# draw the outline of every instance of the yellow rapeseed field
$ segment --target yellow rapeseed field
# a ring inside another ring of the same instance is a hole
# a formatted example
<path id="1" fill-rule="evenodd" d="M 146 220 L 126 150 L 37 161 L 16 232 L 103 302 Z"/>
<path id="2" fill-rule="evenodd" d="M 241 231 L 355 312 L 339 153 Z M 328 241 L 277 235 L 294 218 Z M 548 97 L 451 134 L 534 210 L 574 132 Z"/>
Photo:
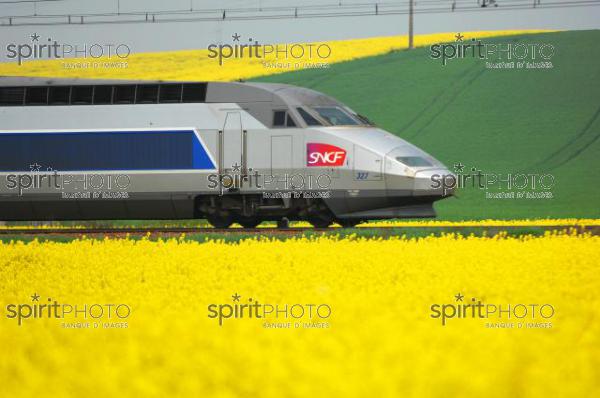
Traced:
<path id="1" fill-rule="evenodd" d="M 466 220 L 460 221 L 438 220 L 393 220 L 373 221 L 359 225 L 365 227 L 383 226 L 398 227 L 416 226 L 423 227 L 491 227 L 514 226 L 533 227 L 556 226 L 596 226 L 600 225 L 600 219 L 519 219 L 497 220 L 492 219 L 484 220 Z"/>
<path id="2" fill-rule="evenodd" d="M 408 35 L 307 43 L 276 43 L 280 50 L 278 55 L 273 51 L 263 58 L 249 57 L 225 59 L 221 65 L 216 58 L 209 58 L 210 53 L 208 49 L 202 49 L 148 53 L 134 53 L 123 59 L 116 56 L 97 58 L 70 58 L 66 59 L 25 61 L 21 66 L 16 63 L 0 63 L 0 76 L 29 76 L 106 79 L 135 79 L 189 81 L 229 81 L 245 79 L 308 68 L 321 67 L 323 63 L 331 64 L 366 57 L 384 54 L 391 51 L 407 49 L 408 43 Z M 462 33 L 465 41 L 475 38 L 479 39 L 502 36 L 548 32 L 547 30 L 507 30 L 505 31 L 482 31 Z M 435 33 L 415 36 L 415 46 L 419 47 L 441 42 L 454 42 L 456 33 Z M 321 57 L 308 47 L 316 49 L 321 45 L 325 45 L 321 51 Z M 295 50 L 290 49 L 295 44 L 303 45 Z M 236 44 L 226 42 L 222 44 Z"/>
<path id="3" fill-rule="evenodd" d="M 416 219 L 394 220 L 368 221 L 357 225 L 356 228 L 389 227 L 500 227 L 512 226 L 517 227 L 544 227 L 557 226 L 566 227 L 589 226 L 600 226 L 600 219 L 578 219 L 574 218 L 564 219 L 525 219 L 503 220 L 488 219 L 486 220 L 464 220 L 460 221 L 440 220 L 420 220 Z M 50 222 L 42 225 L 29 225 L 30 223 L 19 224 L 15 225 L 0 225 L 0 230 L 21 229 L 31 229 L 88 228 L 84 225 L 67 225 L 59 223 Z M 290 223 L 292 227 L 310 228 L 312 226 L 309 222 L 299 221 Z M 262 228 L 273 228 L 277 225 L 272 222 L 263 222 L 257 227 Z M 182 227 L 176 222 L 165 222 L 160 225 L 163 227 Z M 122 226 L 122 228 L 138 227 L 146 225 L 142 222 L 136 225 L 126 226 Z M 198 225 L 203 224 L 208 228 L 210 226 L 199 219 Z M 233 224 L 232 228 L 243 228 L 240 224 Z M 340 225 L 334 224 L 329 228 L 340 228 Z"/>
<path id="4" fill-rule="evenodd" d="M 102 241 L 85 239 L 69 242 L 0 243 L 0 345 L 0 397 L 11 397 L 415 397 L 600 397 L 600 236 L 547 234 L 541 237 L 489 238 L 447 236 L 416 239 L 300 238 L 283 241 L 252 239 L 234 243 L 215 241 L 201 243 L 180 239 L 161 241 L 119 239 Z M 477 302 L 515 311 L 518 305 L 536 305 L 535 318 L 495 317 L 448 316 L 460 305 Z M 248 305 L 241 317 L 233 314 L 243 304 L 278 306 L 278 317 L 249 318 Z M 49 315 L 44 307 L 37 317 L 29 311 L 54 302 L 66 315 L 61 319 Z M 291 306 L 327 310 L 291 319 Z M 79 310 L 77 319 L 64 310 L 66 305 Z M 434 314 L 444 305 L 444 322 Z"/>

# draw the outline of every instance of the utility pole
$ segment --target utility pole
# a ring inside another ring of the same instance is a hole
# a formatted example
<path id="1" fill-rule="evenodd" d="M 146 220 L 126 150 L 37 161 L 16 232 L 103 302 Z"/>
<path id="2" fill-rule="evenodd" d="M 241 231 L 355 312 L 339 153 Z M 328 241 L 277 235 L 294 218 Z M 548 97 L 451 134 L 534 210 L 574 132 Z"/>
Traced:
<path id="1" fill-rule="evenodd" d="M 408 36 L 409 34 L 408 42 L 408 46 L 409 50 L 414 48 L 413 32 L 413 28 L 414 0 L 409 0 L 409 15 Z"/>

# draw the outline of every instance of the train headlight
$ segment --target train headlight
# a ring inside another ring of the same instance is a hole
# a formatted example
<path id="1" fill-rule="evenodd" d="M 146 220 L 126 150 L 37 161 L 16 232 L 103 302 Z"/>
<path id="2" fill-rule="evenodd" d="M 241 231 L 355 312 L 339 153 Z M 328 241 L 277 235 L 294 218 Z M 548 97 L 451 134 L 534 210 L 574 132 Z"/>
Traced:
<path id="1" fill-rule="evenodd" d="M 411 168 L 422 167 L 432 167 L 433 165 L 430 161 L 423 157 L 419 156 L 399 156 L 395 158 L 398 162 L 399 162 Z"/>

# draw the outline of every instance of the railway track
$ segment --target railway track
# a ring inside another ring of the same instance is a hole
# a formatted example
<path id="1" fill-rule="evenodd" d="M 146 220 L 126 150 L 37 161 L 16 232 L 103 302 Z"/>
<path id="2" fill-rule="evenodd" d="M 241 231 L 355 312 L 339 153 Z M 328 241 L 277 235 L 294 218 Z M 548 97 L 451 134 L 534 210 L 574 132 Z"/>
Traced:
<path id="1" fill-rule="evenodd" d="M 124 236 L 128 235 L 141 236 L 148 235 L 153 236 L 192 235 L 196 234 L 217 235 L 292 235 L 310 232 L 317 233 L 333 233 L 365 231 L 369 233 L 385 235 L 399 235 L 406 233 L 421 231 L 436 233 L 458 233 L 465 232 L 484 233 L 488 236 L 493 236 L 503 232 L 512 233 L 538 231 L 570 231 L 574 230 L 578 233 L 590 233 L 594 235 L 600 235 L 600 225 L 557 225 L 539 226 L 535 225 L 527 226 L 518 225 L 496 226 L 437 226 L 415 225 L 413 226 L 398 226 L 345 228 L 323 228 L 301 227 L 279 228 L 272 227 L 254 228 L 249 229 L 243 228 L 235 228 L 221 229 L 206 227 L 163 227 L 129 228 L 125 227 L 115 228 L 6 228 L 0 229 L 0 236 L 45 236 L 49 235 L 82 236 L 95 236 L 99 235 L 110 236 Z"/>

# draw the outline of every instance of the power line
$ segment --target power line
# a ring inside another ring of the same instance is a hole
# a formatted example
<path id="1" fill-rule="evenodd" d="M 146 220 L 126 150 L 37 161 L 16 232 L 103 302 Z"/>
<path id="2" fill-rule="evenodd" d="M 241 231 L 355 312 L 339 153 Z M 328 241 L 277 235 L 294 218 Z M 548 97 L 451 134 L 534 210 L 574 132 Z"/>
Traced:
<path id="1" fill-rule="evenodd" d="M 326 10 L 363 9 L 367 12 L 378 9 L 383 11 L 385 7 L 393 8 L 396 7 L 401 7 L 409 4 L 409 0 L 404 1 L 369 3 L 358 3 L 338 5 L 317 5 L 295 6 L 279 6 L 256 8 L 249 7 L 243 8 L 231 8 L 225 9 L 221 8 L 199 9 L 190 10 L 188 9 L 177 9 L 153 11 L 110 12 L 97 13 L 43 14 L 34 15 L 30 14 L 3 16 L 0 18 L 32 18 L 36 17 L 45 18 L 61 18 L 69 16 L 86 18 L 95 17 L 124 16 L 162 15 L 195 14 L 205 14 L 216 13 L 220 14 L 225 11 L 227 14 L 238 13 L 244 13 L 255 12 L 259 13 L 278 12 L 298 12 L 314 10 Z M 419 0 L 417 4 L 445 3 L 450 5 L 451 0 Z M 457 0 L 453 3 L 462 4 L 473 4 L 478 1 L 472 0 Z M 14 0 L 17 1 L 29 2 L 50 1 L 65 1 L 63 0 Z M 514 1 L 520 2 L 525 0 L 503 0 L 502 4 Z M 524 1 L 529 4 L 527 0 Z"/>
<path id="2" fill-rule="evenodd" d="M 246 21 L 282 19 L 302 19 L 367 16 L 402 15 L 409 13 L 409 1 L 389 3 L 368 3 L 348 5 L 331 5 L 287 7 L 263 7 L 260 11 L 255 8 L 184 10 L 165 10 L 153 12 L 97 13 L 67 14 L 26 15 L 8 16 L 0 17 L 3 26 L 65 25 L 74 24 L 116 24 L 139 23 L 214 21 L 223 20 L 242 20 Z M 546 9 L 596 6 L 600 5 L 600 0 L 543 1 L 537 0 L 502 0 L 497 7 L 482 7 L 473 1 L 457 0 L 453 2 L 446 0 L 418 0 L 415 5 L 425 4 L 430 5 L 423 8 L 414 7 L 414 14 L 464 13 L 469 12 L 499 10 Z M 106 18 L 117 17 L 112 20 L 94 20 L 94 18 Z M 251 12 L 257 13 L 260 15 L 243 15 Z M 43 0 L 47 1 L 61 1 L 59 0 Z M 278 12 L 272 15 L 268 12 Z M 447 4 L 444 8 L 440 4 Z"/>
<path id="3" fill-rule="evenodd" d="M 236 13 L 247 13 L 254 12 L 258 13 L 279 12 L 286 12 L 318 10 L 327 10 L 362 9 L 373 10 L 378 8 L 383 9 L 387 7 L 393 8 L 408 5 L 409 0 L 393 2 L 361 3 L 331 5 L 279 6 L 256 8 L 251 7 L 237 8 L 227 8 L 185 9 L 173 9 L 154 11 L 107 12 L 97 13 L 44 14 L 34 15 L 30 14 L 3 16 L 2 18 L 54 17 L 61 17 L 72 16 L 81 17 L 134 16 L 143 16 L 147 14 L 155 15 L 178 14 L 202 14 L 217 13 L 221 14 L 225 10 L 227 14 Z M 443 3 L 450 4 L 451 0 L 420 0 L 417 4 L 438 3 Z M 63 0 L 14 0 L 17 1 L 32 2 L 41 1 L 65 1 Z M 456 3 L 475 3 L 477 0 L 457 0 Z"/>
<path id="4" fill-rule="evenodd" d="M 32 3 L 51 2 L 60 2 L 65 0 L 10 0 L 8 1 L 0 1 L 0 4 L 13 4 L 28 3 Z"/>

